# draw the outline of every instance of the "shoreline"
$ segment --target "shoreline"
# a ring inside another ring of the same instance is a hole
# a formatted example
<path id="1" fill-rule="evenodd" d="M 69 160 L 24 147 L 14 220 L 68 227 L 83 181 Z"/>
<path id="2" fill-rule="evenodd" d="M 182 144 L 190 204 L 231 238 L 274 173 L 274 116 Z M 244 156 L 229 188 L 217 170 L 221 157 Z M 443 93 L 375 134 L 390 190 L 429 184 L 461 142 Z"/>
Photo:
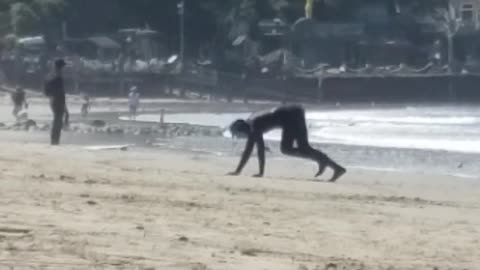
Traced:
<path id="1" fill-rule="evenodd" d="M 312 145 L 319 149 L 348 168 L 385 172 L 412 173 L 423 173 L 427 170 L 431 175 L 444 176 L 454 176 L 463 178 L 479 180 L 480 167 L 475 164 L 480 164 L 480 155 L 445 151 L 438 151 L 411 149 L 405 149 L 347 145 L 337 144 L 316 144 Z M 235 165 L 239 158 L 245 142 L 241 140 L 234 141 L 220 136 L 204 136 L 200 134 L 188 136 L 177 135 L 164 137 L 159 133 L 148 132 L 139 134 L 132 132 L 119 134 L 102 132 L 85 133 L 71 132 L 64 132 L 62 143 L 66 146 L 84 147 L 118 145 L 133 145 L 129 150 L 133 152 L 150 152 L 160 154 L 164 151 L 174 151 L 180 154 L 201 154 L 214 157 L 234 158 Z M 47 131 L 0 131 L 0 140 L 21 143 L 41 143 L 48 145 L 49 135 Z M 267 167 L 271 160 L 310 163 L 309 161 L 286 156 L 279 152 L 279 142 L 266 142 L 273 152 L 267 153 Z M 255 166 L 256 162 L 256 153 L 253 153 L 249 163 Z"/>
<path id="2" fill-rule="evenodd" d="M 125 113 L 121 110 L 122 99 L 102 99 L 105 111 L 93 111 L 88 118 L 81 118 L 78 113 L 71 113 L 75 128 L 75 132 L 65 132 L 66 143 L 75 145 L 126 144 L 134 144 L 141 148 L 155 150 L 170 150 L 175 149 L 179 151 L 205 153 L 227 156 L 239 156 L 243 142 L 238 142 L 234 150 L 230 141 L 219 134 L 218 127 L 205 126 L 182 123 L 168 123 L 168 115 L 183 114 L 201 111 L 203 113 L 224 113 L 227 107 L 229 112 L 248 112 L 256 109 L 269 108 L 274 104 L 268 103 L 256 103 L 250 104 L 201 101 L 187 101 L 163 99 L 146 99 L 149 108 L 145 108 L 145 113 L 159 113 L 160 107 L 167 110 L 166 121 L 168 126 L 174 127 L 172 133 L 166 132 L 155 123 L 151 122 L 139 122 L 123 121 L 118 118 Z M 311 143 L 348 167 L 357 168 L 368 168 L 372 170 L 394 171 L 418 173 L 426 170 L 438 175 L 454 175 L 476 180 L 480 174 L 480 157 L 478 153 L 409 147 L 376 146 L 336 142 Z M 36 104 L 37 109 L 43 108 L 43 116 L 39 117 L 39 122 L 45 129 L 49 122 L 44 116 L 50 114 L 44 98 L 39 98 L 40 103 Z M 316 109 L 322 111 L 332 111 L 349 109 L 358 110 L 368 110 L 372 108 L 367 105 L 363 106 L 351 106 L 331 107 L 327 106 Z M 48 138 L 48 133 L 37 133 L 30 131 L 31 135 L 23 136 L 27 142 L 29 136 L 36 137 L 35 142 L 46 142 Z M 284 158 L 278 151 L 278 141 L 267 142 L 274 146 L 272 158 Z M 106 126 L 102 128 L 91 127 L 91 122 L 96 119 L 106 122 Z M 384 108 L 388 105 L 379 105 L 384 110 L 395 110 L 395 108 Z M 4 136 L 6 140 L 16 134 Z M 413 108 L 420 105 L 410 104 Z M 74 103 L 72 107 L 76 108 L 78 104 Z M 0 104 L 0 109 L 7 107 Z M 203 134 L 209 134 L 206 138 Z"/>
<path id="3" fill-rule="evenodd" d="M 185 151 L 193 149 L 200 152 L 217 154 L 218 153 L 238 156 L 244 141 L 237 142 L 236 153 L 232 152 L 232 144 L 230 140 L 217 135 L 205 137 L 195 132 L 190 132 L 191 128 L 183 129 L 192 134 L 186 137 L 181 128 L 179 132 L 166 137 L 161 134 L 157 124 L 151 123 L 125 122 L 117 118 L 124 113 L 118 111 L 120 107 L 116 106 L 109 108 L 110 112 L 93 112 L 85 120 L 76 113 L 71 113 L 72 122 L 81 127 L 76 134 L 69 132 L 64 133 L 67 144 L 87 144 L 91 145 L 108 144 L 137 144 L 143 147 L 151 148 L 156 139 L 160 139 L 163 145 L 154 148 L 166 149 L 165 144 L 169 145 L 173 148 Z M 480 155 L 472 153 L 465 153 L 453 151 L 406 148 L 368 146 L 337 143 L 314 143 L 314 145 L 346 166 L 391 170 L 414 172 L 431 171 L 438 175 L 461 175 L 476 178 L 480 173 Z M 180 113 L 199 111 L 209 108 L 210 112 L 218 111 L 223 112 L 225 104 L 221 104 L 216 107 L 211 104 L 182 104 L 171 103 L 163 108 L 170 108 L 174 111 Z M 38 118 L 41 125 L 50 124 L 48 105 L 38 106 L 32 118 Z M 9 136 L 19 136 L 25 138 L 25 142 L 29 141 L 28 136 L 38 137 L 35 141 L 48 143 L 48 133 L 35 134 L 33 131 L 32 135 L 26 134 L 22 136 L 18 134 L 3 136 L 7 141 Z M 96 119 L 106 121 L 107 127 L 99 129 L 90 126 L 91 122 Z M 269 142 L 273 147 L 275 157 L 280 156 L 278 142 Z M 233 110 L 245 111 L 250 110 L 243 103 Z M 129 131 L 121 131 L 120 134 L 116 134 L 117 126 Z M 172 124 L 179 126 L 191 126 L 194 130 L 196 125 Z M 0 106 L 0 109 L 8 109 L 8 106 Z M 168 124 L 168 114 L 165 119 Z M 83 128 L 88 130 L 82 133 Z M 208 130 L 212 127 L 204 127 Z M 267 106 L 263 104 L 257 106 Z"/>

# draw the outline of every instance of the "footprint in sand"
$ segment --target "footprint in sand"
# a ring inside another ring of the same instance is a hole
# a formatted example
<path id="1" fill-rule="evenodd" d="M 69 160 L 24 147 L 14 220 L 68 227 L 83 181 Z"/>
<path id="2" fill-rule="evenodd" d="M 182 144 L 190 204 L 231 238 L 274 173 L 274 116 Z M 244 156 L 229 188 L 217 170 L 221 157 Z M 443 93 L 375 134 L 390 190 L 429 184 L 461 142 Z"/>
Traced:
<path id="1" fill-rule="evenodd" d="M 70 181 L 75 180 L 75 177 L 73 177 L 65 175 L 60 175 L 59 178 L 61 181 L 68 181 L 66 180 Z"/>
<path id="2" fill-rule="evenodd" d="M 93 206 L 99 204 L 97 202 L 90 200 L 86 202 L 88 203 L 86 204 Z"/>
<path id="3" fill-rule="evenodd" d="M 3 227 L 4 228 L 0 228 L 0 234 L 14 234 L 19 235 L 28 234 L 32 231 L 28 229 L 11 228 Z"/>

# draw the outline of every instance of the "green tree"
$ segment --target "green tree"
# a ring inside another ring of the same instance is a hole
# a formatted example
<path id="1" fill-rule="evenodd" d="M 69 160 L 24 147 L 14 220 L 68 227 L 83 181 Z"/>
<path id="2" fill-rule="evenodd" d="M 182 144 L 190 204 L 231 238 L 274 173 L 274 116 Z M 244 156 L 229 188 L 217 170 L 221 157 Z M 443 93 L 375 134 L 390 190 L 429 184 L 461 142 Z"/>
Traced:
<path id="1" fill-rule="evenodd" d="M 65 17 L 64 12 L 66 5 L 64 0 L 25 0 L 17 1 L 5 0 L 0 2 L 0 14 L 4 14 L 7 5 L 9 9 L 10 25 L 10 31 L 19 36 L 24 35 L 39 34 L 43 35 L 48 45 L 52 46 L 61 39 L 62 27 L 62 23 Z"/>
<path id="2" fill-rule="evenodd" d="M 11 30 L 12 28 L 14 34 L 18 36 L 30 34 L 34 33 L 38 31 L 39 17 L 28 4 L 19 2 L 11 5 L 10 12 L 11 26 Z"/>
<path id="3" fill-rule="evenodd" d="M 39 19 L 40 32 L 42 33 L 46 41 L 48 47 L 53 47 L 56 43 L 56 42 L 62 39 L 62 24 L 65 19 L 64 13 L 66 5 L 65 0 L 33 0 L 31 5 L 37 12 Z"/>

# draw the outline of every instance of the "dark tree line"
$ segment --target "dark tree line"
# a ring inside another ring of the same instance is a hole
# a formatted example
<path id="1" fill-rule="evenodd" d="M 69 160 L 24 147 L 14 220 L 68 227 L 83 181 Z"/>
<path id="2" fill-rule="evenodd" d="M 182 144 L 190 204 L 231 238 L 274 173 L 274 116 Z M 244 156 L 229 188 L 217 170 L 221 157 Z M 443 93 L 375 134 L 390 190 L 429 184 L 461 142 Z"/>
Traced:
<path id="1" fill-rule="evenodd" d="M 62 31 L 62 23 L 67 23 L 69 36 L 82 37 L 95 34 L 104 34 L 114 32 L 121 28 L 146 27 L 157 30 L 173 40 L 178 39 L 179 17 L 177 13 L 177 5 L 180 0 L 48 0 L 0 0 L 0 22 L 4 22 L 0 32 L 4 34 L 13 33 L 19 36 L 42 33 L 48 38 L 55 39 L 60 38 Z M 258 19 L 279 16 L 282 9 L 288 8 L 294 1 L 301 7 L 303 0 L 200 0 L 186 0 L 185 19 L 187 33 L 193 47 L 203 42 L 210 41 L 223 35 L 227 36 L 236 26 L 237 22 L 244 21 L 251 25 L 255 24 Z"/>
<path id="2" fill-rule="evenodd" d="M 4 35 L 10 33 L 20 36 L 35 34 L 43 34 L 50 44 L 62 38 L 62 26 L 66 25 L 68 36 L 78 38 L 100 34 L 111 34 L 122 28 L 139 28 L 148 27 L 158 31 L 166 37 L 171 47 L 178 47 L 179 39 L 179 26 L 180 18 L 177 12 L 177 4 L 182 0 L 0 0 L 0 34 Z M 268 19 L 279 18 L 290 24 L 305 15 L 305 6 L 306 0 L 185 0 L 185 25 L 187 41 L 187 53 L 195 51 L 207 43 L 214 43 L 219 44 L 230 43 L 239 35 L 247 34 L 254 39 L 259 35 L 257 27 L 258 23 L 261 19 Z M 415 9 L 419 11 L 426 10 L 445 0 L 314 0 L 313 17 L 321 21 L 348 21 L 355 20 L 355 12 L 360 6 L 375 3 L 382 5 L 392 14 L 396 12 L 396 5 L 408 3 L 416 5 Z"/>

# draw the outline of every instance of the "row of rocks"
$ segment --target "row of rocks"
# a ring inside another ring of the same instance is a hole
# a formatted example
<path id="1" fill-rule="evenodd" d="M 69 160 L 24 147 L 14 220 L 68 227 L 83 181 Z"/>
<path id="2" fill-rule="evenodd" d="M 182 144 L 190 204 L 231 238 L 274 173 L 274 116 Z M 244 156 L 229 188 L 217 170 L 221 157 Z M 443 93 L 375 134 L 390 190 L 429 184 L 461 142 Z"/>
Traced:
<path id="1" fill-rule="evenodd" d="M 180 124 L 166 124 L 161 126 L 148 126 L 138 127 L 115 125 L 107 125 L 103 127 L 97 127 L 85 125 L 72 125 L 69 129 L 75 132 L 86 133 L 96 133 L 115 134 L 119 135 L 123 134 L 140 135 L 155 135 L 163 137 L 199 136 L 222 136 L 222 130 L 219 128 L 190 125 Z"/>
<path id="2" fill-rule="evenodd" d="M 3 130 L 12 130 L 17 131 L 24 130 L 26 131 L 31 130 L 29 131 L 35 130 L 39 130 L 43 128 L 43 129 L 48 130 L 49 126 L 38 125 L 34 120 L 29 119 L 24 121 L 18 122 L 12 124 L 8 124 L 0 123 L 0 129 Z"/>
<path id="3" fill-rule="evenodd" d="M 142 126 L 114 125 L 110 125 L 101 120 L 95 120 L 89 123 L 74 123 L 64 129 L 64 130 L 82 134 L 101 133 L 105 134 L 120 135 L 126 134 L 135 135 L 155 135 L 166 138 L 192 136 L 206 136 L 211 137 L 218 136 L 222 136 L 222 130 L 217 127 L 200 126 L 184 124 L 175 124 L 171 123 L 162 125 Z M 37 123 L 33 120 L 26 120 L 11 125 L 7 125 L 0 123 L 0 129 L 18 131 L 48 131 L 50 128 L 50 124 L 46 123 Z"/>

